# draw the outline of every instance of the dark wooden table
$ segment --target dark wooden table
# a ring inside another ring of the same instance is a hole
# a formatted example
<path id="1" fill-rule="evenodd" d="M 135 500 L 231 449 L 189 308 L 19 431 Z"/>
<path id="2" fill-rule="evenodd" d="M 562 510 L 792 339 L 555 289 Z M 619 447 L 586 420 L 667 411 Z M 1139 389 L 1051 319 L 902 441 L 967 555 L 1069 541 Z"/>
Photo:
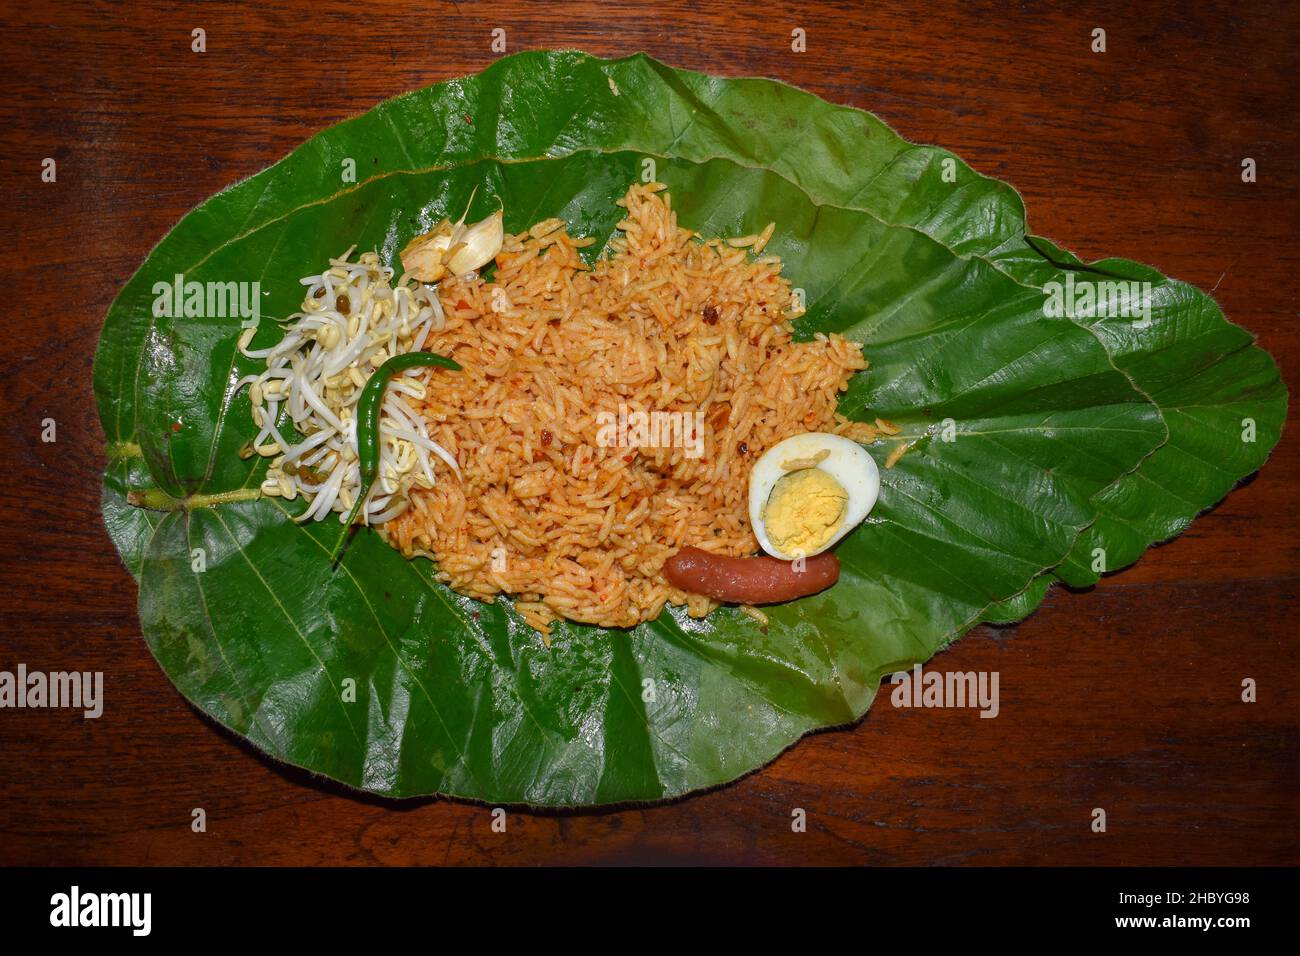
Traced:
<path id="1" fill-rule="evenodd" d="M 911 140 L 940 143 L 1023 192 L 1034 228 L 1089 258 L 1123 254 L 1211 290 L 1231 318 L 1255 332 L 1294 382 L 1300 369 L 1296 100 L 1299 9 L 1293 3 L 1151 4 L 1004 11 L 1001 4 L 770 4 L 738 14 L 735 5 L 345 3 L 317 0 L 294 14 L 275 4 L 6 4 L 0 122 L 6 285 L 0 304 L 4 493 L 0 498 L 0 668 L 103 670 L 109 706 L 97 722 L 64 711 L 0 710 L 0 863 L 445 863 L 512 864 L 601 862 L 1171 864 L 1300 864 L 1297 433 L 1288 431 L 1267 467 L 1178 539 L 1087 593 L 1054 592 L 1037 614 L 1014 628 L 977 630 L 941 658 L 944 669 L 999 670 L 1003 708 L 995 721 L 961 710 L 894 710 L 883 700 L 856 729 L 814 735 L 742 782 L 666 806 L 611 812 L 512 814 L 506 834 L 493 833 L 488 809 L 443 800 L 392 804 L 350 795 L 274 765 L 191 710 L 158 669 L 139 634 L 135 589 L 103 530 L 98 503 L 104 444 L 89 392 L 93 349 L 107 304 L 154 244 L 191 205 L 274 161 L 313 132 L 415 86 L 481 69 L 492 61 L 491 30 L 504 27 L 509 48 L 578 47 L 604 56 L 644 50 L 672 64 L 734 75 L 771 75 L 876 113 Z M 1258 680 L 1258 703 L 1239 701 L 1242 678 Z M 40 182 L 42 158 L 57 159 L 57 184 Z M 807 833 L 791 832 L 791 808 L 808 811 Z M 1094 806 L 1108 810 L 1107 833 L 1089 829 Z M 207 833 L 191 832 L 192 808 L 207 809 Z M 1241 182 L 1242 158 L 1257 160 L 1258 182 Z M 793 28 L 807 30 L 807 53 L 790 52 Z M 1093 28 L 1107 30 L 1107 53 L 1090 52 Z M 190 52 L 193 28 L 206 30 L 207 53 Z M 57 421 L 57 442 L 39 440 L 44 418 Z"/>

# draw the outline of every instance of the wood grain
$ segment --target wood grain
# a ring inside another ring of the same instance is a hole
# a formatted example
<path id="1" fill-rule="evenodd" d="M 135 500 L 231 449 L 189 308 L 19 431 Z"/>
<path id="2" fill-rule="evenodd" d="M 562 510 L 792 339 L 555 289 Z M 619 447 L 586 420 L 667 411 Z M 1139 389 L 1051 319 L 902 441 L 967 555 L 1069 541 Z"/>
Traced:
<path id="1" fill-rule="evenodd" d="M 1295 89 L 1300 17 L 1293 3 L 1129 4 L 1006 7 L 1000 4 L 764 4 L 762 16 L 725 4 L 412 4 L 313 2 L 303 14 L 272 4 L 7 4 L 0 128 L 6 282 L 0 375 L 5 491 L 0 502 L 0 668 L 103 670 L 108 700 L 103 718 L 88 722 L 65 711 L 0 711 L 0 863 L 407 864 L 665 863 L 1300 864 L 1300 656 L 1295 639 L 1298 588 L 1297 439 L 1289 430 L 1267 467 L 1178 539 L 1087 593 L 1053 592 L 1040 612 L 1016 627 L 978 630 L 936 661 L 941 669 L 1000 671 L 1000 717 L 981 721 L 973 711 L 894 709 L 884 697 L 857 728 L 814 735 L 742 782 L 665 806 L 578 813 L 510 813 L 506 834 L 493 833 L 487 808 L 446 801 L 388 802 L 357 796 L 274 765 L 194 712 L 166 681 L 139 635 L 134 587 L 103 531 L 98 505 L 103 442 L 89 392 L 97 328 L 114 294 L 164 232 L 193 204 L 276 160 L 311 133 L 395 94 L 490 64 L 490 30 L 503 26 L 510 49 L 575 46 L 605 56 L 645 50 L 674 65 L 733 75 L 770 75 L 877 113 L 909 139 L 942 144 L 1023 192 L 1033 228 L 1085 256 L 1127 255 L 1206 288 L 1277 357 L 1289 381 L 1299 369 Z M 1259 703 L 1239 702 L 1242 678 L 1259 680 Z M 1089 831 L 1092 807 L 1108 810 L 1107 833 Z M 42 158 L 58 160 L 58 183 L 40 182 Z M 1241 158 L 1257 160 L 1258 183 L 1241 182 Z M 206 808 L 208 832 L 190 832 L 192 808 Z M 1107 53 L 1089 51 L 1092 28 L 1107 30 Z M 792 28 L 807 30 L 807 53 L 790 52 Z M 192 28 L 206 30 L 207 53 L 190 52 Z M 808 811 L 807 833 L 791 832 L 792 809 Z M 44 418 L 57 420 L 58 442 L 39 440 Z"/>

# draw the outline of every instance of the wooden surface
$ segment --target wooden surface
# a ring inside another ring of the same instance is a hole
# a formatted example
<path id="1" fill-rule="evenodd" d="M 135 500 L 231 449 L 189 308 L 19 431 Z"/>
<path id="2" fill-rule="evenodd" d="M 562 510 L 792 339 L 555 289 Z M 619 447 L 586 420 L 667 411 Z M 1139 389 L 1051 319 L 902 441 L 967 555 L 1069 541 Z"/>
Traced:
<path id="1" fill-rule="evenodd" d="M 1088 593 L 1053 592 L 1041 611 L 1017 627 L 978 630 L 937 660 L 936 668 L 1001 672 L 1001 716 L 981 721 L 972 710 L 894 710 L 883 697 L 859 727 L 807 738 L 759 773 L 717 791 L 651 809 L 509 816 L 506 834 L 493 833 L 488 809 L 441 800 L 395 804 L 355 796 L 274 765 L 191 710 L 160 672 L 139 634 L 135 588 L 103 530 L 98 503 L 103 441 L 89 394 L 93 348 L 109 301 L 163 233 L 193 204 L 276 160 L 311 133 L 402 91 L 488 66 L 492 28 L 505 27 L 509 49 L 575 46 L 603 56 L 645 50 L 674 65 L 728 74 L 773 76 L 876 113 L 911 140 L 940 143 L 1024 194 L 1032 227 L 1086 257 L 1131 256 L 1212 291 L 1230 318 L 1254 331 L 1292 382 L 1299 380 L 1296 80 L 1300 16 L 1294 3 L 1154 4 L 1001 12 L 1002 5 L 770 4 L 737 17 L 734 4 L 362 4 L 315 0 L 298 16 L 271 4 L 7 4 L 0 128 L 6 275 L 0 342 L 5 478 L 0 510 L 0 668 L 103 670 L 108 705 L 97 722 L 62 711 L 0 711 L 0 863 L 562 863 L 595 862 L 1182 864 L 1300 864 L 1300 654 L 1297 650 L 1297 432 L 1288 430 L 1268 466 L 1180 538 Z M 1242 678 L 1259 681 L 1259 703 L 1239 702 Z M 40 183 L 41 159 L 58 159 L 58 183 Z M 1240 181 L 1241 158 L 1257 160 L 1258 183 Z M 1093 27 L 1106 29 L 1108 53 L 1089 51 Z M 1107 833 L 1090 832 L 1092 808 L 1107 809 Z M 190 52 L 192 28 L 207 30 L 207 53 Z M 807 30 L 807 53 L 790 52 L 792 28 Z M 190 832 L 193 807 L 206 808 L 207 833 Z M 57 420 L 57 443 L 39 441 L 43 418 Z M 792 809 L 807 810 L 807 833 L 791 832 Z"/>

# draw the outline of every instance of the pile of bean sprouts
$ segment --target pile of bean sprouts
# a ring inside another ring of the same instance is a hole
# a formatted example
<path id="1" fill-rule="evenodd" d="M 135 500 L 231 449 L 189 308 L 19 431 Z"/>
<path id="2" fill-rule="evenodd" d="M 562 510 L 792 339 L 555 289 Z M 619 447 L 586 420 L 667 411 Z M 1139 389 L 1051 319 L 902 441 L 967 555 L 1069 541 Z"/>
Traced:
<path id="1" fill-rule="evenodd" d="M 351 263 L 351 248 L 322 273 L 299 280 L 308 288 L 301 311 L 288 318 L 283 339 L 271 348 L 248 350 L 256 328 L 246 331 L 238 344 L 245 357 L 266 360 L 266 371 L 240 379 L 236 389 L 249 385 L 253 419 L 260 431 L 245 453 L 273 458 L 261 487 L 262 494 L 292 500 L 301 494 L 310 504 L 296 521 L 323 520 L 335 512 L 342 522 L 361 489 L 355 409 L 369 375 L 391 356 L 421 349 L 431 331 L 442 329 L 446 320 L 435 288 L 403 278 L 393 287 L 394 269 L 382 265 L 376 252 L 367 252 Z M 382 524 L 407 509 L 411 487 L 431 488 L 435 481 L 430 455 L 438 456 L 458 473 L 457 463 L 449 452 L 430 438 L 423 419 L 407 399 L 421 400 L 429 369 L 412 369 L 394 377 L 387 388 L 380 423 L 380 469 L 361 514 L 366 524 Z M 297 434 L 292 441 L 284 434 L 290 424 Z"/>

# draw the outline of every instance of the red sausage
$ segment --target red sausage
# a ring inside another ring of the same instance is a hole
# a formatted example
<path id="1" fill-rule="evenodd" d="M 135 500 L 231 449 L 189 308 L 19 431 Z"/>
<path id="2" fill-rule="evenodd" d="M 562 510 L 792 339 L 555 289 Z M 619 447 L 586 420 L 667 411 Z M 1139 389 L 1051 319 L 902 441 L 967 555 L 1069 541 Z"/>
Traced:
<path id="1" fill-rule="evenodd" d="M 835 583 L 839 575 L 840 563 L 833 554 L 826 552 L 804 559 L 802 570 L 794 571 L 794 563 L 766 556 L 736 558 L 714 554 L 694 547 L 685 547 L 665 563 L 664 570 L 669 581 L 676 587 L 726 603 L 759 604 L 777 603 L 816 593 Z"/>

